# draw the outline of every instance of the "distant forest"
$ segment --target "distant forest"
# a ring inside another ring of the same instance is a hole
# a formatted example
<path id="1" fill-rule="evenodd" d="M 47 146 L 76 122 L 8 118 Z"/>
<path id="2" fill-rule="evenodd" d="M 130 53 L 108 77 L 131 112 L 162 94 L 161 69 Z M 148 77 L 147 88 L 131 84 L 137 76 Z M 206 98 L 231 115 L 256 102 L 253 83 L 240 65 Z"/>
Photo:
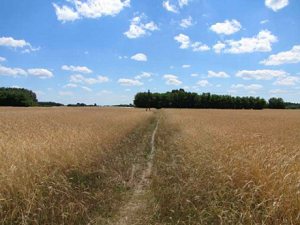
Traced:
<path id="1" fill-rule="evenodd" d="M 218 95 L 214 94 L 206 93 L 199 94 L 191 92 L 187 92 L 182 89 L 177 90 L 173 90 L 170 92 L 162 93 L 140 92 L 135 95 L 134 104 L 136 107 L 145 108 L 197 108 L 233 109 L 262 109 L 267 108 L 276 109 L 295 108 L 300 108 L 300 104 L 291 103 L 287 103 L 281 98 L 270 98 L 267 102 L 265 99 L 258 97 L 236 97 L 228 95 Z"/>
<path id="2" fill-rule="evenodd" d="M 149 107 L 154 108 L 205 108 L 228 109 L 262 109 L 266 108 L 277 109 L 300 109 L 300 104 L 294 103 L 286 102 L 281 98 L 270 98 L 267 102 L 265 99 L 258 97 L 236 97 L 228 95 L 219 95 L 207 93 L 198 94 L 191 92 L 187 92 L 182 89 L 177 90 L 172 90 L 171 92 L 161 93 L 142 92 L 135 95 L 134 104 L 122 105 L 115 105 L 115 107 L 134 107 L 145 108 Z M 0 106 L 15 106 L 24 107 L 37 106 L 41 107 L 64 106 L 63 104 L 52 102 L 39 102 L 36 95 L 33 91 L 21 88 L 4 88 L 0 88 Z M 69 107 L 87 107 L 98 106 L 95 104 L 91 105 L 87 105 L 83 103 L 78 103 L 76 104 L 68 104 Z"/>

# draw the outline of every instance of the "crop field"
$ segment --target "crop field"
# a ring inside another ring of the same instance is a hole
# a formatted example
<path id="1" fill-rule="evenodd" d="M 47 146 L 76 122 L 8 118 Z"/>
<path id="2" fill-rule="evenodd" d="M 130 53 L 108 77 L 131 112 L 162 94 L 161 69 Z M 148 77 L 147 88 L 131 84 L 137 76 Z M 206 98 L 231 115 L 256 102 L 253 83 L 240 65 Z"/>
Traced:
<path id="1" fill-rule="evenodd" d="M 155 163 L 155 176 L 152 186 L 155 197 L 159 203 L 159 207 L 156 213 L 160 221 L 167 224 L 300 224 L 300 116 L 299 111 L 269 110 L 258 111 L 248 110 L 164 110 L 164 119 L 161 123 L 157 141 L 158 146 Z"/>
<path id="2" fill-rule="evenodd" d="M 143 110 L 121 109 L 70 108 L 0 108 L 0 224 L 85 224 L 93 218 L 93 213 L 105 216 L 109 216 L 117 206 L 125 190 L 130 186 L 129 181 L 132 164 L 139 159 L 139 154 L 145 154 L 139 145 L 143 140 L 141 134 L 145 132 L 152 119 L 152 114 L 146 114 Z"/>
<path id="3" fill-rule="evenodd" d="M 300 224 L 300 115 L 298 110 L 246 110 L 168 109 L 146 111 L 142 109 L 102 108 L 61 108 L 0 108 L 0 224 L 151 224 L 161 225 L 184 224 Z"/>

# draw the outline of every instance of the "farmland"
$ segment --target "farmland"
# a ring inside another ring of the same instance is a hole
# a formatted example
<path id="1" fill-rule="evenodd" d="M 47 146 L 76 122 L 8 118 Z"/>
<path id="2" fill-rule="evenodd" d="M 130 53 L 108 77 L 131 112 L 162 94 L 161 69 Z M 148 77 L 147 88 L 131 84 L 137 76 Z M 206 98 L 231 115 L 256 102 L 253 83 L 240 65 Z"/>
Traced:
<path id="1" fill-rule="evenodd" d="M 98 216 L 109 217 L 118 206 L 119 201 L 125 196 L 126 191 L 135 182 L 131 175 L 132 164 L 143 160 L 146 150 L 143 142 L 149 143 L 146 135 L 153 118 L 152 113 L 145 114 L 144 110 L 120 109 L 68 108 L 54 108 L 50 109 L 34 108 L 1 108 L 0 114 L 0 224 L 85 224 L 93 218 L 95 212 Z"/>
<path id="2" fill-rule="evenodd" d="M 299 224 L 300 214 L 300 182 L 300 119 L 298 111 L 282 110 L 251 110 L 165 109 L 148 112 L 142 109 L 96 108 L 0 108 L 0 224 L 198 224 Z M 151 144 L 156 147 L 150 158 Z M 145 176 L 145 171 L 152 173 Z"/>

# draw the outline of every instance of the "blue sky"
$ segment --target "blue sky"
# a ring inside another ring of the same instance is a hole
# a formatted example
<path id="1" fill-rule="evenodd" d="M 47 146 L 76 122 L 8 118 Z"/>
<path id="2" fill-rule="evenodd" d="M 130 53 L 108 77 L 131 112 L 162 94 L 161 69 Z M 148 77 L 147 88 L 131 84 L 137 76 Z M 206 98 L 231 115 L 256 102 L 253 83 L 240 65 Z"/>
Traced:
<path id="1" fill-rule="evenodd" d="M 25 1 L 15 0 L 0 0 L 0 86 L 28 88 L 36 92 L 40 101 L 55 101 L 65 103 L 83 102 L 87 103 L 108 104 L 131 103 L 136 92 L 150 90 L 154 92 L 161 92 L 180 88 L 199 93 L 206 92 L 244 96 L 260 96 L 266 98 L 277 95 L 288 101 L 300 102 L 300 0 L 294 0 L 131 0 L 29 0 Z"/>

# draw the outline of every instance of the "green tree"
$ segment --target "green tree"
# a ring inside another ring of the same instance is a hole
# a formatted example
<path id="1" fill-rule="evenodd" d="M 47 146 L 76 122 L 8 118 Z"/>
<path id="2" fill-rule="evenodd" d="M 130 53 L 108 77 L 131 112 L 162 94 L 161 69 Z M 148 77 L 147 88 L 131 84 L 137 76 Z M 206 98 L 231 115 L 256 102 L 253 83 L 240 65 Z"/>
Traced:
<path id="1" fill-rule="evenodd" d="M 0 88 L 0 106 L 26 106 L 24 107 L 32 106 L 36 106 L 37 104 L 37 98 L 35 93 L 30 90 L 18 88 Z"/>
<path id="2" fill-rule="evenodd" d="M 283 99 L 282 98 L 278 98 L 272 97 L 274 98 L 270 98 L 268 102 L 268 107 L 272 109 L 285 109 L 285 103 Z"/>

